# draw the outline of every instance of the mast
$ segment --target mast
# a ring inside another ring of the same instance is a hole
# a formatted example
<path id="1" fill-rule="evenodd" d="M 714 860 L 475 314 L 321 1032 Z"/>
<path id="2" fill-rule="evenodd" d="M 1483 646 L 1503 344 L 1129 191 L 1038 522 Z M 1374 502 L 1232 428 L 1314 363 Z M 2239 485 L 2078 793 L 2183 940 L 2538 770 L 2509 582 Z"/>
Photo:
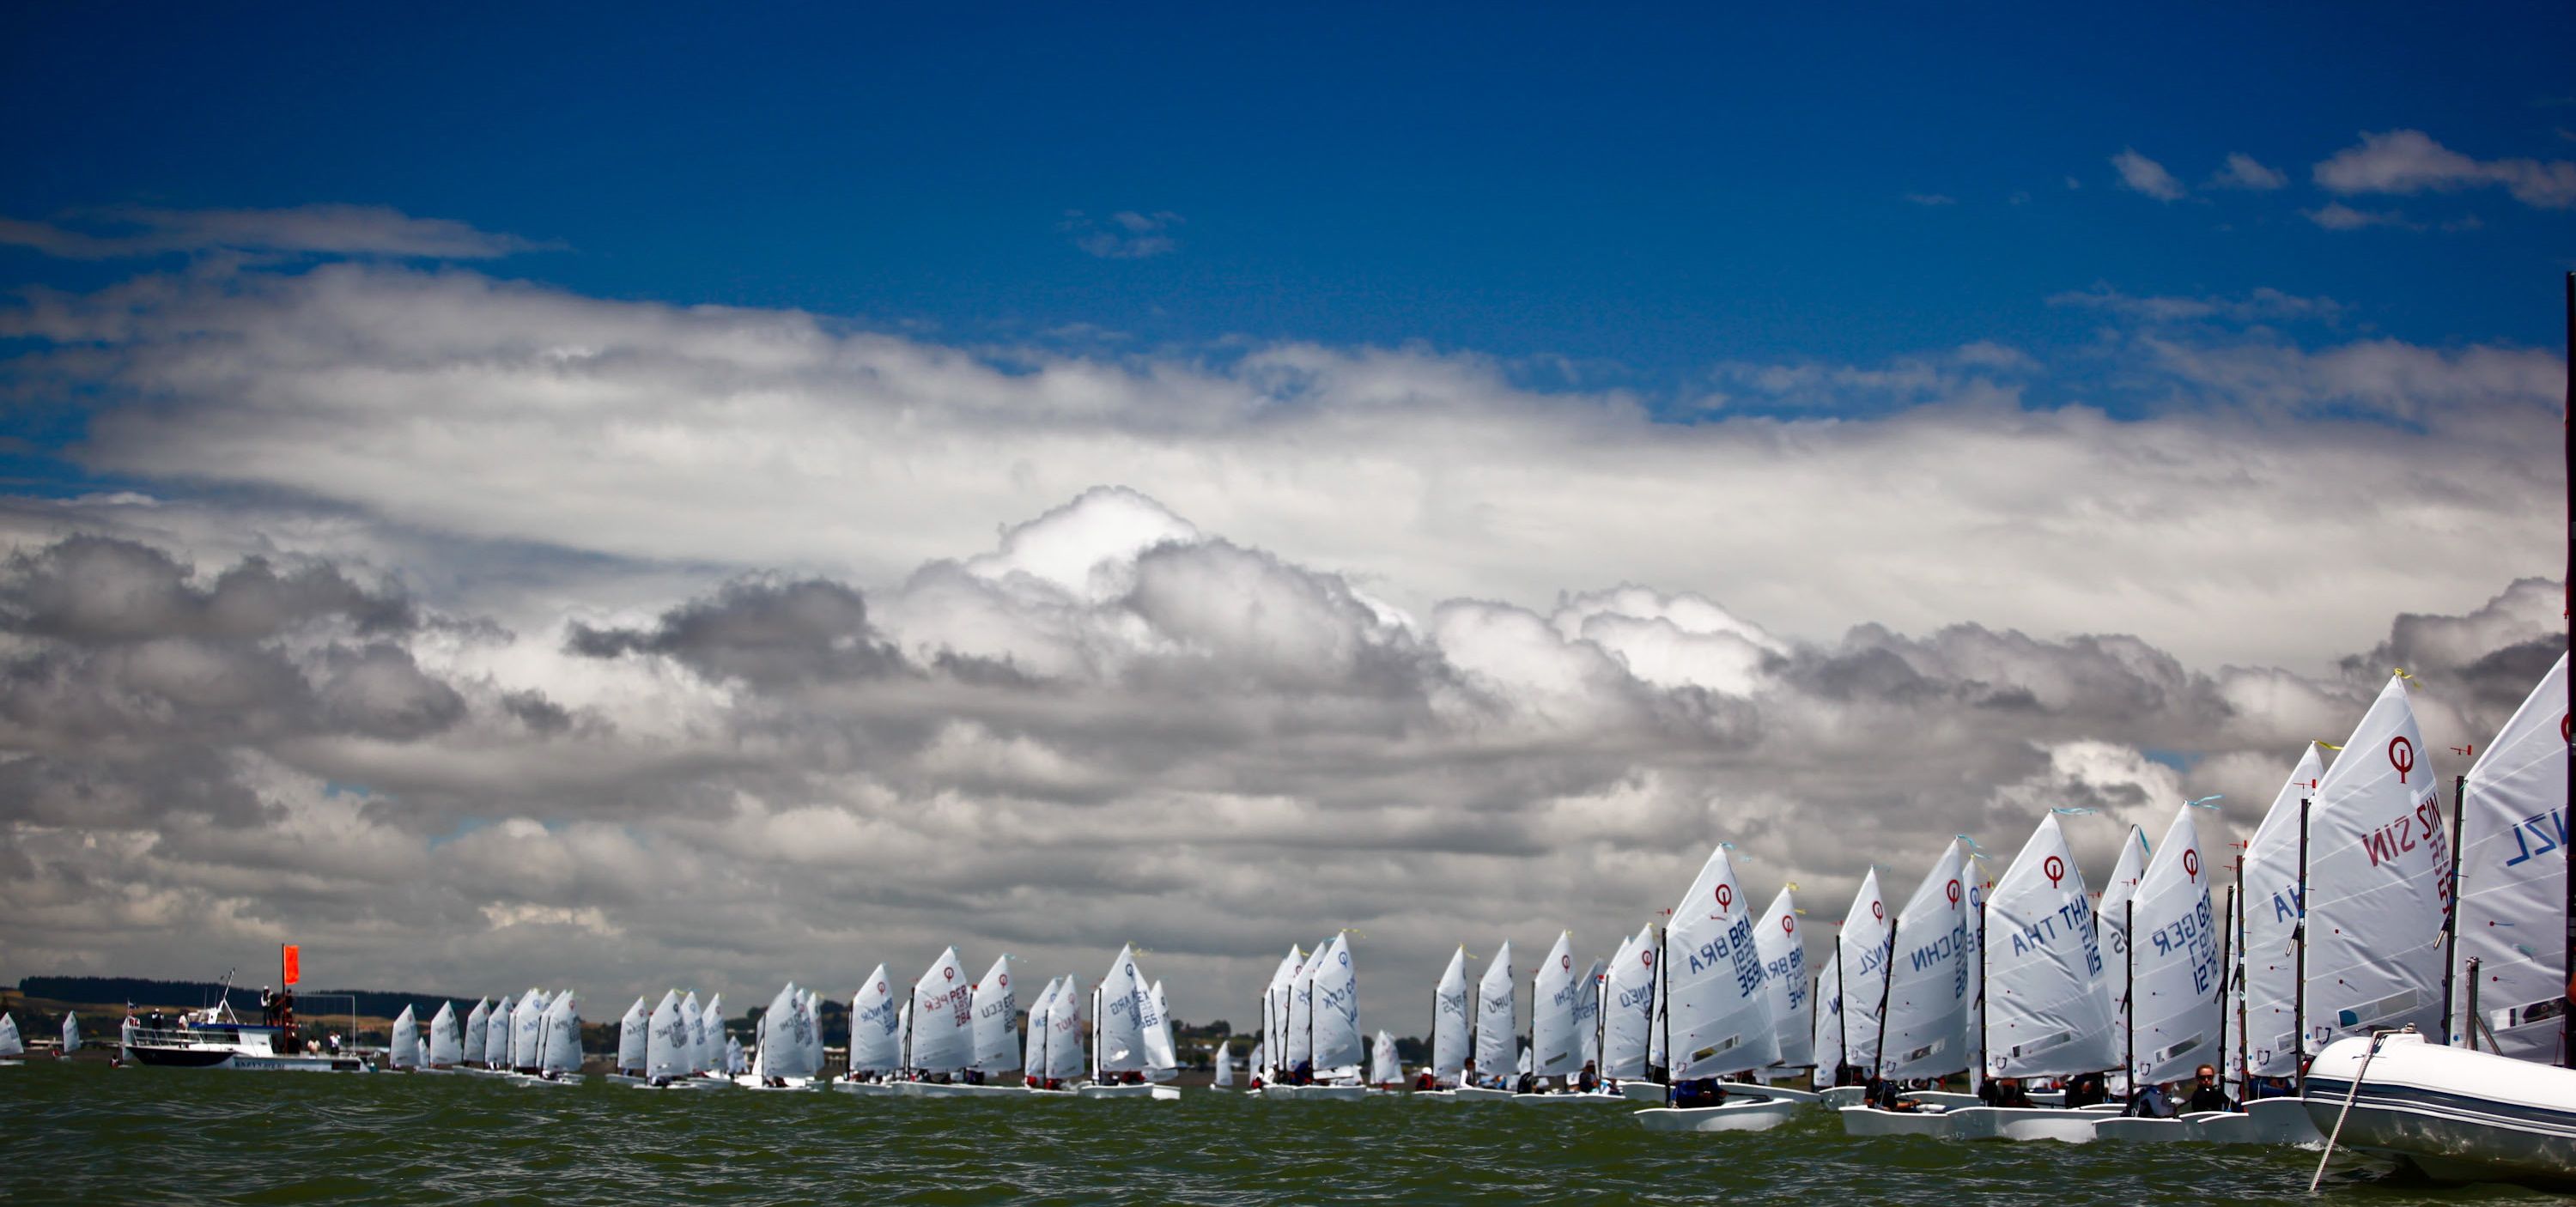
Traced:
<path id="1" fill-rule="evenodd" d="M 2220 962 L 2222 973 L 2218 991 L 2220 1026 L 2217 1048 L 2223 1063 L 2229 1033 L 2227 1004 L 2228 982 L 2226 971 L 2233 948 L 2234 935 L 2231 926 L 2222 920 Z M 2232 919 L 2237 907 L 2236 890 L 2231 886 L 2227 897 L 2224 918 Z M 2223 1074 L 2219 1080 L 2223 1085 Z"/>
<path id="2" fill-rule="evenodd" d="M 1096 1084 L 1104 1084 L 1101 1079 L 1101 1054 L 1102 1030 L 1100 1026 L 1101 989 L 1096 987 L 1092 992 L 1093 1020 L 1091 1055 L 1091 1080 Z"/>
<path id="3" fill-rule="evenodd" d="M 1892 988 L 1893 954 L 1901 920 L 1900 916 L 1890 921 L 1882 961 L 1883 968 L 1882 993 L 1878 1009 L 1878 1041 L 1871 1068 L 1873 1076 L 1884 1080 L 1883 1058 L 1888 1027 L 1887 1008 Z"/>
<path id="4" fill-rule="evenodd" d="M 1837 975 L 1838 999 L 1836 1018 L 1840 1040 L 1838 1044 L 1838 1066 L 1834 1074 L 1834 1085 L 1843 1085 L 1843 1068 L 1854 1065 L 1848 1043 L 1848 1005 L 1852 995 L 1844 978 L 1842 935 L 1837 934 L 1835 946 L 1835 966 Z M 1847 934 L 1848 918 L 1843 929 Z"/>
<path id="5" fill-rule="evenodd" d="M 1987 970 L 1990 954 L 1987 944 L 1986 920 L 1987 893 L 1981 893 L 1978 905 L 1978 935 L 1980 955 L 1978 973 L 1978 1049 L 1980 1066 L 1991 1062 L 1989 1017 L 1990 1001 Z M 1970 1069 L 1971 1088 L 1982 1084 L 1986 1075 L 1984 1067 Z"/>
<path id="6" fill-rule="evenodd" d="M 2447 900 L 2442 930 L 2443 971 L 2441 1004 L 2445 1043 L 2450 1042 L 2449 1033 L 2454 1021 L 2456 982 L 2460 875 L 2462 868 L 2462 833 L 2466 775 L 2455 775 L 2454 780 L 2454 800 L 2451 821 Z"/>
<path id="7" fill-rule="evenodd" d="M 2135 955 L 2137 944 L 2134 932 L 2135 891 L 2123 904 L 2124 965 L 2126 976 L 2122 1006 L 2125 1037 L 2124 1074 L 2127 1082 L 2130 1107 L 2133 1112 L 2140 1091 L 2135 1056 Z"/>
<path id="8" fill-rule="evenodd" d="M 1672 1046 L 1670 1040 L 1670 1027 L 1668 1006 L 1668 980 L 1665 967 L 1666 928 L 1659 924 L 1656 929 L 1655 1000 L 1655 1021 L 1661 1025 L 1665 1046 L 1664 1084 L 1669 1088 L 1674 1080 L 1671 1073 Z M 1650 1073 L 1654 1070 L 1650 1062 Z"/>
<path id="9" fill-rule="evenodd" d="M 2567 479 L 2569 555 L 2568 571 L 2571 588 L 2576 588 L 2576 426 L 2562 420 Z M 2569 271 L 2565 278 L 2568 353 L 2565 403 L 2570 411 L 2576 411 L 2576 271 Z M 2576 972 L 2576 873 L 2567 876 L 2561 972 Z M 2576 1070 L 2576 1012 L 2562 1013 L 2561 1063 Z M 2576 676 L 2570 677 L 2567 715 L 2576 715 Z M 2568 770 L 2571 799 L 2576 799 L 2576 759 L 2571 759 Z M 2570 642 L 2576 642 L 2576 611 L 2568 616 Z"/>
<path id="10" fill-rule="evenodd" d="M 2309 920 L 2306 904 L 2309 865 L 2308 850 L 2310 798 L 2302 797 L 2300 809 L 2298 851 L 2298 922 L 2295 931 L 2295 973 L 2293 1010 L 2296 1029 L 2294 1058 L 2297 1090 L 2303 1095 L 2306 1076 L 2305 1046 L 2307 1042 L 2305 987 L 2307 971 L 2307 936 Z"/>
<path id="11" fill-rule="evenodd" d="M 2236 1006 L 2237 1024 L 2240 1103 L 2251 1098 L 2249 1056 L 2246 1032 L 2247 1024 L 2244 923 L 2246 904 L 2242 892 L 2243 870 L 2246 854 L 2250 853 L 2250 839 L 2237 856 L 2235 870 L 2236 885 L 2231 886 L 2230 896 L 2236 965 L 2232 971 Z M 2226 1009 L 2222 1003 L 2222 1016 Z"/>

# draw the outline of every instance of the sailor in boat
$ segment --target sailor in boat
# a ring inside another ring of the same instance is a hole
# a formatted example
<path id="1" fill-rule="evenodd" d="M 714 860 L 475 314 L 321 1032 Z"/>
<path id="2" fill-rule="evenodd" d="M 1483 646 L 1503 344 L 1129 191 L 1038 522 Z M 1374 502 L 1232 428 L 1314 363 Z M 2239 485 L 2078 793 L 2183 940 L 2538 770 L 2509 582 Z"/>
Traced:
<path id="1" fill-rule="evenodd" d="M 2136 1117 L 2165 1119 L 2174 1118 L 2178 1114 L 2163 1085 L 2149 1081 L 2141 1087 L 2132 1098 L 2125 1114 Z"/>
<path id="2" fill-rule="evenodd" d="M 2009 1077 L 1988 1078 L 1979 1088 L 1978 1097 L 1988 1106 L 2001 1108 L 2034 1109 L 2036 1105 L 2018 1079 Z"/>
<path id="3" fill-rule="evenodd" d="M 1918 1100 L 1901 1096 L 1897 1082 L 1873 1073 L 1867 1083 L 1865 1097 L 1869 1105 L 1879 1109 L 1894 1112 L 1915 1112 L 1922 1110 L 1922 1105 Z"/>
<path id="4" fill-rule="evenodd" d="M 1676 1085 L 1671 1092 L 1672 1105 L 1680 1110 L 1720 1106 L 1727 1102 L 1728 1092 L 1717 1077 L 1689 1079 Z"/>
<path id="5" fill-rule="evenodd" d="M 1600 1089 L 1601 1083 L 1595 1062 L 1587 1061 L 1578 1075 L 1575 1086 L 1576 1092 L 1591 1093 Z"/>
<path id="6" fill-rule="evenodd" d="M 2100 1072 L 2088 1072 L 2074 1077 L 2067 1082 L 2064 1093 L 2064 1108 L 2071 1110 L 2102 1104 L 2108 1101 L 2109 1096 L 2106 1079 Z"/>
<path id="7" fill-rule="evenodd" d="M 2222 1112 L 2238 1111 L 2238 1105 L 2228 1099 L 2218 1082 L 2216 1069 L 2211 1065 L 2202 1063 L 2196 1071 L 2196 1084 L 2184 1107 L 2185 1113 Z"/>

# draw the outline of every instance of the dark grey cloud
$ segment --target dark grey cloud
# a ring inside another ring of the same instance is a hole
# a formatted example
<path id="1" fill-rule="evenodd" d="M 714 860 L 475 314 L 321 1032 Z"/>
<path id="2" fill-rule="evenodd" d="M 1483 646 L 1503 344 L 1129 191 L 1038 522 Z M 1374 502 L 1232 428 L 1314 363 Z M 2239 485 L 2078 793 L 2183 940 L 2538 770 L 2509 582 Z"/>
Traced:
<path id="1" fill-rule="evenodd" d="M 865 604 L 859 592 L 843 584 L 808 579 L 794 582 L 744 581 L 727 585 L 718 596 L 672 609 L 651 629 L 598 629 L 576 624 L 571 631 L 568 648 L 585 657 L 612 658 L 628 654 L 665 655 L 714 680 L 736 680 L 757 688 L 774 689 L 875 676 L 900 670 L 901 660 L 870 628 Z"/>

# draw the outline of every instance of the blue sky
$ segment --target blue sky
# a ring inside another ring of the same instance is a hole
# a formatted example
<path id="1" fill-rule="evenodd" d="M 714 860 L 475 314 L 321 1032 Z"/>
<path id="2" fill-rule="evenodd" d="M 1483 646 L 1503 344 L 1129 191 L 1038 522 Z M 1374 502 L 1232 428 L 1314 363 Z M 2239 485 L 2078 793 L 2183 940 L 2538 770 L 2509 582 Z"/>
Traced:
<path id="1" fill-rule="evenodd" d="M 1714 362 L 1810 359 L 1861 364 L 1986 339 L 2037 352 L 2084 343 L 2098 317 L 2045 299 L 2100 284 L 2132 295 L 2233 295 L 2264 287 L 2344 302 L 2349 325 L 2427 344 L 2556 342 L 2555 273 L 2570 255 L 2571 212 L 2521 205 L 2496 188 L 2418 194 L 2368 208 L 2435 229 L 2324 230 L 2302 214 L 2328 204 L 2309 169 L 2369 131 L 2414 129 L 2477 159 L 2576 157 L 2576 89 L 2563 70 L 2576 19 L 2565 4 L 2323 14 L 2229 6 L 2069 20 L 2052 10 L 1688 14 L 1473 7 L 1317 12 L 995 9 L 968 18 L 834 6 L 751 9 L 446 7 L 410 21 L 329 6 L 240 15 L 48 6 L 20 9 L 5 43 L 0 214 L 37 220 L 88 207 L 252 208 L 363 202 L 562 245 L 505 269 L 598 296 L 795 308 L 963 339 L 1026 339 L 1077 323 L 1181 347 L 1236 335 L 1571 358 L 1588 378 L 1682 391 Z M 1081 252 L 1066 215 L 1171 214 L 1166 254 L 1108 259 Z M 2194 191 L 2169 203 L 2121 187 L 2110 157 L 2133 147 Z M 10 249 L 0 274 L 21 282 L 94 282 L 126 265 L 69 264 Z M 2233 151 L 2285 175 L 2276 191 L 2200 189 Z M 2082 396 L 2083 383 L 2058 381 L 2034 400 Z"/>

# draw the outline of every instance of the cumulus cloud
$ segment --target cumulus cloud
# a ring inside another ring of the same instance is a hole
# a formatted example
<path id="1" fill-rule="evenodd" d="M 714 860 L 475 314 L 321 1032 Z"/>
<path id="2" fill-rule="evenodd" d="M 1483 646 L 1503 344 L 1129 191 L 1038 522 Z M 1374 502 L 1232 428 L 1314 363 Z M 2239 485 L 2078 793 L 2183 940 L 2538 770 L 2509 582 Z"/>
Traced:
<path id="1" fill-rule="evenodd" d="M 2139 153 L 2132 148 L 2124 148 L 2121 152 L 2111 157 L 2110 161 L 2118 172 L 2122 186 L 2164 202 L 2180 200 L 2189 192 L 2162 164 Z"/>
<path id="2" fill-rule="evenodd" d="M 2359 210 L 2339 202 L 2331 202 L 2326 205 L 2315 209 L 2301 211 L 2302 215 L 2323 229 L 2338 231 L 2360 230 L 2375 226 L 2412 227 L 2403 215 L 2393 212 Z"/>
<path id="3" fill-rule="evenodd" d="M 177 974 L 290 938 L 331 978 L 467 994 L 541 980 L 612 998 L 676 980 L 735 993 L 924 965 L 948 943 L 1086 977 L 1133 939 L 1189 1018 L 1238 1014 L 1283 939 L 1360 927 L 1371 1013 L 1402 1011 L 1455 941 L 1632 933 L 1725 838 L 1764 884 L 1797 879 L 1825 917 L 1870 863 L 1910 869 L 1956 832 L 2007 849 L 2053 804 L 2102 808 L 2078 848 L 2106 859 L 2117 826 L 2218 791 L 2240 835 L 2306 740 L 2339 737 L 2396 664 L 2418 676 L 2430 742 L 2466 746 L 2502 722 L 2559 619 L 2551 532 L 2559 363 L 2540 349 L 2283 340 L 2269 324 L 2330 320 L 2334 304 L 2283 293 L 2140 299 L 2103 287 L 2060 301 L 2098 313 L 2127 413 L 2037 398 L 2054 366 L 1989 342 L 1873 364 L 1729 364 L 1712 379 L 1734 402 L 1674 423 L 1626 393 L 1532 389 L 1476 355 L 1286 343 L 1190 357 L 985 353 L 773 312 L 609 302 L 463 273 L 342 265 L 294 273 L 201 273 L 26 300 L 0 323 L 36 349 L 9 364 L 13 384 L 95 398 L 87 463 L 134 480 L 245 487 L 170 501 L 132 494 L 0 505 L 0 902 L 21 967 Z"/>
<path id="4" fill-rule="evenodd" d="M 2480 160 L 2450 149 L 2420 130 L 2401 129 L 2379 133 L 2364 132 L 2358 145 L 2340 151 L 2312 168 L 2317 184 L 2337 194 L 2415 194 L 2501 185 L 2517 200 L 2536 208 L 2561 209 L 2576 207 L 2576 162 L 2522 158 Z"/>
<path id="5" fill-rule="evenodd" d="M 54 257 L 91 260 L 216 251 L 383 256 L 430 259 L 490 259 L 538 249 L 546 246 L 510 235 L 489 233 L 455 220 L 411 217 L 389 207 L 336 204 L 318 204 L 278 209 L 217 209 L 179 210 L 131 207 L 85 212 L 59 223 L 0 217 L 0 244 L 26 247 Z"/>

